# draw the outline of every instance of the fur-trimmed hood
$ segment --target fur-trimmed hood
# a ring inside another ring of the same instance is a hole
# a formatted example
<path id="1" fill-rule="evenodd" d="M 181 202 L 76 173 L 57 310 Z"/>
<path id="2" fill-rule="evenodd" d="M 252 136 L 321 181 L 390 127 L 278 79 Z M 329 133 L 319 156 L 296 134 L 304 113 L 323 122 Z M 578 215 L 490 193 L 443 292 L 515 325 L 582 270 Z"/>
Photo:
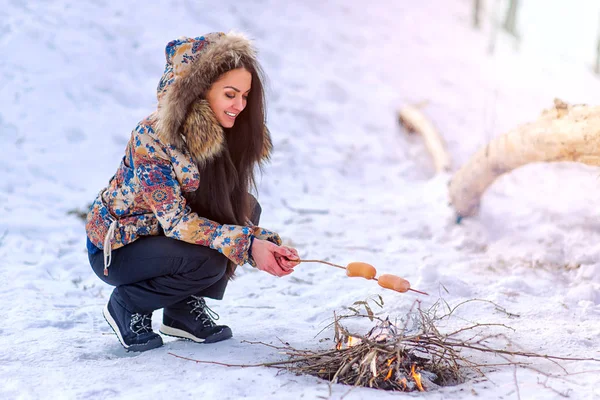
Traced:
<path id="1" fill-rule="evenodd" d="M 204 36 L 193 38 L 183 37 L 169 42 L 166 47 L 166 68 L 157 88 L 158 110 L 156 117 L 158 135 L 161 140 L 174 146 L 182 152 L 187 148 L 197 164 L 201 165 L 220 154 L 225 144 L 224 132 L 207 102 L 204 98 L 212 83 L 217 80 L 221 72 L 239 67 L 242 59 L 256 61 L 256 51 L 251 42 L 239 33 L 211 33 Z M 265 126 L 262 159 L 269 158 L 272 146 L 269 131 Z"/>

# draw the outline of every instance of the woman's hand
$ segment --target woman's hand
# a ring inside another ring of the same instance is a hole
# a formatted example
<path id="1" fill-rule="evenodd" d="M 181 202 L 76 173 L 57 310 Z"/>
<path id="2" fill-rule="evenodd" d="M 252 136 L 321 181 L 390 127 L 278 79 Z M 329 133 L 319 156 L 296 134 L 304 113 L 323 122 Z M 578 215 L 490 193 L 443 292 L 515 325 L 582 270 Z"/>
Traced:
<path id="1" fill-rule="evenodd" d="M 297 259 L 298 257 L 294 249 L 291 249 L 285 246 L 280 246 L 268 241 L 254 238 L 251 249 L 252 255 L 258 269 L 279 277 L 287 275 L 293 272 L 293 266 L 289 268 L 286 262 L 286 264 L 278 262 L 278 258 L 289 259 Z"/>
<path id="2" fill-rule="evenodd" d="M 297 265 L 299 264 L 299 258 L 297 250 L 291 247 L 285 246 L 279 246 L 288 250 L 293 254 L 290 256 L 283 257 L 276 255 L 275 258 L 279 265 L 282 269 L 289 270 L 293 269 Z"/>

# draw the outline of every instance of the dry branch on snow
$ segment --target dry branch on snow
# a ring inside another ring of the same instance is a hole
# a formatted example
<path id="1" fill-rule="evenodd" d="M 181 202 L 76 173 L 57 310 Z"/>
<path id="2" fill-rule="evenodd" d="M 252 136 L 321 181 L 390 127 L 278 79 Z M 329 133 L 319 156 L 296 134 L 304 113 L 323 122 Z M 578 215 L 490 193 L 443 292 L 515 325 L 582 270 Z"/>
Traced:
<path id="1" fill-rule="evenodd" d="M 401 108 L 398 113 L 399 122 L 410 133 L 416 132 L 423 136 L 427 149 L 432 157 L 436 173 L 445 172 L 449 171 L 451 167 L 451 161 L 444 141 L 442 137 L 434 126 L 429 120 L 421 111 L 419 107 L 407 105 Z"/>

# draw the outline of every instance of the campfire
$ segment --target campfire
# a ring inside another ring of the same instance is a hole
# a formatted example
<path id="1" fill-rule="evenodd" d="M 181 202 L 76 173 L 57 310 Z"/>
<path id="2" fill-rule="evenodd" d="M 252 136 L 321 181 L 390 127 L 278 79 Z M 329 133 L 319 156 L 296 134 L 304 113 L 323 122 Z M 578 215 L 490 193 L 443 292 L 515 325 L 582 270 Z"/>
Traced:
<path id="1" fill-rule="evenodd" d="M 305 373 L 336 383 L 405 392 L 432 390 L 441 385 L 456 384 L 462 382 L 463 378 L 455 366 L 443 363 L 418 335 L 407 335 L 406 327 L 400 329 L 387 318 L 381 321 L 365 336 L 352 335 L 336 320 L 335 326 L 336 350 L 302 360 L 290 369 Z"/>
<path id="2" fill-rule="evenodd" d="M 331 376 L 332 369 L 321 368 L 316 375 L 322 378 L 338 383 L 373 387 L 386 390 L 413 391 L 425 391 L 422 375 L 419 371 L 425 366 L 423 359 L 405 352 L 400 352 L 401 358 L 396 355 L 390 356 L 389 352 L 382 351 L 378 348 L 371 348 L 368 344 L 362 348 L 354 349 L 347 354 L 336 372 Z M 363 339 L 347 336 L 347 348 L 363 345 Z M 431 388 L 439 386 L 432 382 L 437 379 L 437 375 L 431 372 L 427 372 L 426 387 Z M 336 347 L 340 351 L 343 347 L 341 340 Z M 383 343 L 389 342 L 386 339 Z"/>
<path id="3" fill-rule="evenodd" d="M 286 342 L 281 346 L 259 342 L 242 341 L 246 343 L 264 345 L 278 350 L 279 354 L 287 354 L 287 360 L 250 364 L 231 364 L 223 362 L 198 360 L 170 353 L 170 355 L 189 361 L 232 367 L 264 367 L 284 369 L 297 374 L 308 374 L 336 383 L 385 390 L 408 392 L 435 390 L 439 387 L 456 385 L 475 377 L 486 378 L 486 373 L 502 368 L 529 369 L 554 380 L 561 375 L 544 373 L 541 366 L 533 365 L 528 359 L 536 359 L 561 368 L 567 374 L 560 361 L 587 361 L 600 362 L 597 358 L 564 357 L 525 351 L 515 351 L 509 349 L 517 347 L 502 331 L 514 329 L 503 324 L 491 323 L 475 323 L 451 327 L 456 320 L 452 316 L 457 309 L 475 301 L 494 306 L 494 310 L 512 318 L 519 318 L 519 316 L 488 300 L 470 299 L 452 307 L 444 301 L 439 301 L 426 310 L 422 310 L 419 301 L 415 301 L 407 314 L 397 323 L 376 316 L 366 301 L 356 301 L 348 310 L 353 311 L 351 315 L 334 316 L 334 320 L 329 326 L 334 325 L 334 344 L 331 349 L 319 350 L 296 349 Z M 367 318 L 376 324 L 366 335 L 351 333 L 341 323 L 345 318 Z M 383 299 L 379 296 L 379 301 L 373 300 L 378 305 L 383 307 Z M 541 380 L 543 388 L 556 391 Z M 492 357 L 491 362 L 486 362 L 484 355 Z M 363 306 L 366 313 L 358 311 Z"/>

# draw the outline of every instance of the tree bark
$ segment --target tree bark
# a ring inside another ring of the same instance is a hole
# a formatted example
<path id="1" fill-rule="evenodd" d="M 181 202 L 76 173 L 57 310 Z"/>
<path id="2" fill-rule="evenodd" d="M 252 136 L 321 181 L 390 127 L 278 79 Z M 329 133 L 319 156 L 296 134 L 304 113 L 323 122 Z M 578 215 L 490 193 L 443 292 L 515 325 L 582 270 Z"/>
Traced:
<path id="1" fill-rule="evenodd" d="M 537 121 L 523 125 L 491 141 L 488 145 L 481 149 L 458 171 L 454 174 L 449 185 L 450 202 L 460 218 L 473 215 L 478 211 L 481 197 L 487 188 L 500 176 L 524 165 L 535 162 L 551 162 L 566 161 L 577 162 L 600 167 L 600 106 L 593 106 L 582 105 L 570 106 L 559 100 L 555 100 L 555 107 L 544 111 Z"/>

